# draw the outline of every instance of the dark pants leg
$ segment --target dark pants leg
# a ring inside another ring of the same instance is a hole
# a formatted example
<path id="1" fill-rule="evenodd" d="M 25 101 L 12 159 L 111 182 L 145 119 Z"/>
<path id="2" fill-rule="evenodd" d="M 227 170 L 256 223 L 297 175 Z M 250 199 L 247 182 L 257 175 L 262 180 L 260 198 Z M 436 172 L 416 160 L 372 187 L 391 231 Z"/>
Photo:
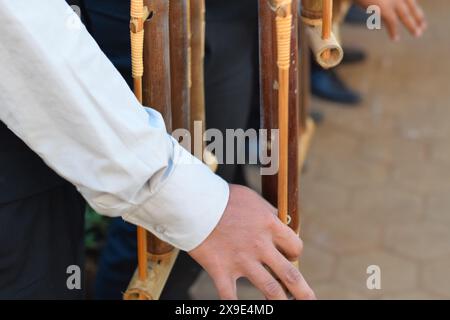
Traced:
<path id="1" fill-rule="evenodd" d="M 225 137 L 226 129 L 245 129 L 252 128 L 257 129 L 259 125 L 259 95 L 258 24 L 256 19 L 249 18 L 229 21 L 208 20 L 206 24 L 205 88 L 206 108 L 206 127 L 219 129 Z M 231 164 L 220 165 L 217 173 L 231 183 L 245 184 L 243 173 L 243 165 Z M 236 155 L 245 150 L 234 150 Z"/>
<path id="2" fill-rule="evenodd" d="M 84 284 L 81 290 L 68 290 L 66 282 L 70 274 L 65 273 L 70 265 L 80 266 L 82 279 L 83 278 L 84 250 L 84 219 L 85 203 L 73 186 L 65 184 L 23 199 L 0 205 L 0 299 L 81 299 L 85 296 L 83 292 Z"/>

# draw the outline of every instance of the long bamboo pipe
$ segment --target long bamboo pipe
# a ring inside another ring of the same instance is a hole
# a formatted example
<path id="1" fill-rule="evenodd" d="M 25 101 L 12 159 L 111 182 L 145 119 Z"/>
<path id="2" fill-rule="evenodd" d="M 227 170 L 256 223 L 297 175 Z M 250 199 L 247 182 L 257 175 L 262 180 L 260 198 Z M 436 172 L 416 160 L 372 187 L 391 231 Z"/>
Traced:
<path id="1" fill-rule="evenodd" d="M 191 92 L 191 105 L 190 109 L 191 115 L 191 132 L 193 145 L 193 154 L 203 161 L 204 153 L 204 143 L 202 138 L 205 130 L 205 101 L 204 78 L 205 30 L 205 13 L 206 7 L 205 0 L 190 0 L 190 13 L 191 49 L 191 53 L 190 57 L 191 63 Z M 195 127 L 195 122 L 200 122 L 201 126 L 201 132 L 196 132 Z"/>
<path id="2" fill-rule="evenodd" d="M 279 159 L 278 182 L 278 215 L 280 220 L 285 224 L 289 224 L 288 203 L 288 161 L 289 155 L 288 151 L 289 137 L 289 87 L 291 39 L 292 15 L 291 0 L 275 0 L 274 3 L 276 11 L 276 17 L 275 22 L 276 26 L 277 48 L 278 83 L 279 87 L 278 92 L 278 110 L 279 144 Z"/>
<path id="3" fill-rule="evenodd" d="M 131 0 L 130 13 L 131 18 L 130 27 L 132 62 L 132 74 L 134 85 L 134 92 L 137 99 L 142 105 L 142 80 L 144 68 L 143 61 L 144 31 L 144 23 L 148 16 L 149 15 L 148 10 L 144 5 L 143 0 Z M 137 226 L 137 233 L 138 259 L 138 271 L 139 279 L 143 281 L 147 279 L 148 274 L 147 255 L 147 232 L 144 228 Z"/>
<path id="4" fill-rule="evenodd" d="M 322 26 L 322 40 L 326 40 L 330 39 L 332 31 L 332 27 L 333 7 L 333 0 L 323 0 L 323 5 Z M 328 49 L 324 51 L 322 55 L 323 59 L 327 61 L 331 58 L 331 51 L 332 50 Z"/>

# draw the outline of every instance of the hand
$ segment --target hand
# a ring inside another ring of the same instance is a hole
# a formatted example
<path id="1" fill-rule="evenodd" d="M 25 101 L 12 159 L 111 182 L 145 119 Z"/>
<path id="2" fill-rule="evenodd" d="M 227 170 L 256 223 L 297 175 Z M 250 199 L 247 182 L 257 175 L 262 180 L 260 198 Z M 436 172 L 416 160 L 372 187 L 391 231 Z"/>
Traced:
<path id="1" fill-rule="evenodd" d="M 296 234 L 276 217 L 276 210 L 272 206 L 253 191 L 243 186 L 230 185 L 230 198 L 226 209 L 219 224 L 204 242 L 189 253 L 208 273 L 212 277 L 221 299 L 237 299 L 236 284 L 237 279 L 244 277 L 249 279 L 264 295 L 268 299 L 288 299 L 281 285 L 265 267 L 266 265 L 296 299 L 315 299 L 314 294 L 299 271 L 288 260 L 294 261 L 298 259 L 302 248 L 302 242 Z"/>
<path id="2" fill-rule="evenodd" d="M 397 41 L 400 39 L 399 30 L 400 21 L 408 29 L 411 34 L 419 38 L 427 28 L 426 18 L 422 9 L 416 0 L 355 0 L 356 3 L 365 8 L 371 5 L 376 5 L 380 7 L 382 17 L 387 26 L 389 34 L 392 40 Z"/>

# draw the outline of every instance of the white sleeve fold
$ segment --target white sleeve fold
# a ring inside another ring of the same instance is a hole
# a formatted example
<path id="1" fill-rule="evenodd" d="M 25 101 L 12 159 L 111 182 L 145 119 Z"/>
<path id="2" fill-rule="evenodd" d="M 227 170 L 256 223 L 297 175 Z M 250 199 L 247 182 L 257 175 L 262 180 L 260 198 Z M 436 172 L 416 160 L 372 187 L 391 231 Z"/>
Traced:
<path id="1" fill-rule="evenodd" d="M 162 118 L 156 111 L 144 108 L 137 101 L 125 82 L 82 25 L 74 23 L 73 13 L 63 0 L 30 1 L 26 0 L 0 0 L 0 33 L 2 37 L 0 44 L 0 119 L 53 169 L 76 186 L 89 203 L 102 214 L 110 216 L 121 216 L 126 220 L 146 228 L 162 239 L 184 250 L 191 250 L 201 243 L 215 227 L 222 215 L 228 200 L 228 185 L 187 152 L 167 134 Z"/>

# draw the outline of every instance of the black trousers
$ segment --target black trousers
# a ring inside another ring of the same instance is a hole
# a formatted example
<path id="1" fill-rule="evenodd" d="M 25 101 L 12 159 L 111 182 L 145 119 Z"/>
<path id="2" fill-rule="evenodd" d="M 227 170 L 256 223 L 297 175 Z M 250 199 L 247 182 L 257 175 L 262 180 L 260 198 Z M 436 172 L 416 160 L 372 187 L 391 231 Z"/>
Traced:
<path id="1" fill-rule="evenodd" d="M 80 299 L 84 297 L 83 272 L 81 272 L 81 290 L 76 289 L 70 290 L 67 285 L 67 281 L 72 272 L 68 274 L 67 271 L 70 266 L 76 266 L 83 270 L 84 258 L 84 219 L 85 203 L 73 186 L 66 183 L 55 187 L 49 190 L 7 203 L 0 204 L 0 299 Z"/>

